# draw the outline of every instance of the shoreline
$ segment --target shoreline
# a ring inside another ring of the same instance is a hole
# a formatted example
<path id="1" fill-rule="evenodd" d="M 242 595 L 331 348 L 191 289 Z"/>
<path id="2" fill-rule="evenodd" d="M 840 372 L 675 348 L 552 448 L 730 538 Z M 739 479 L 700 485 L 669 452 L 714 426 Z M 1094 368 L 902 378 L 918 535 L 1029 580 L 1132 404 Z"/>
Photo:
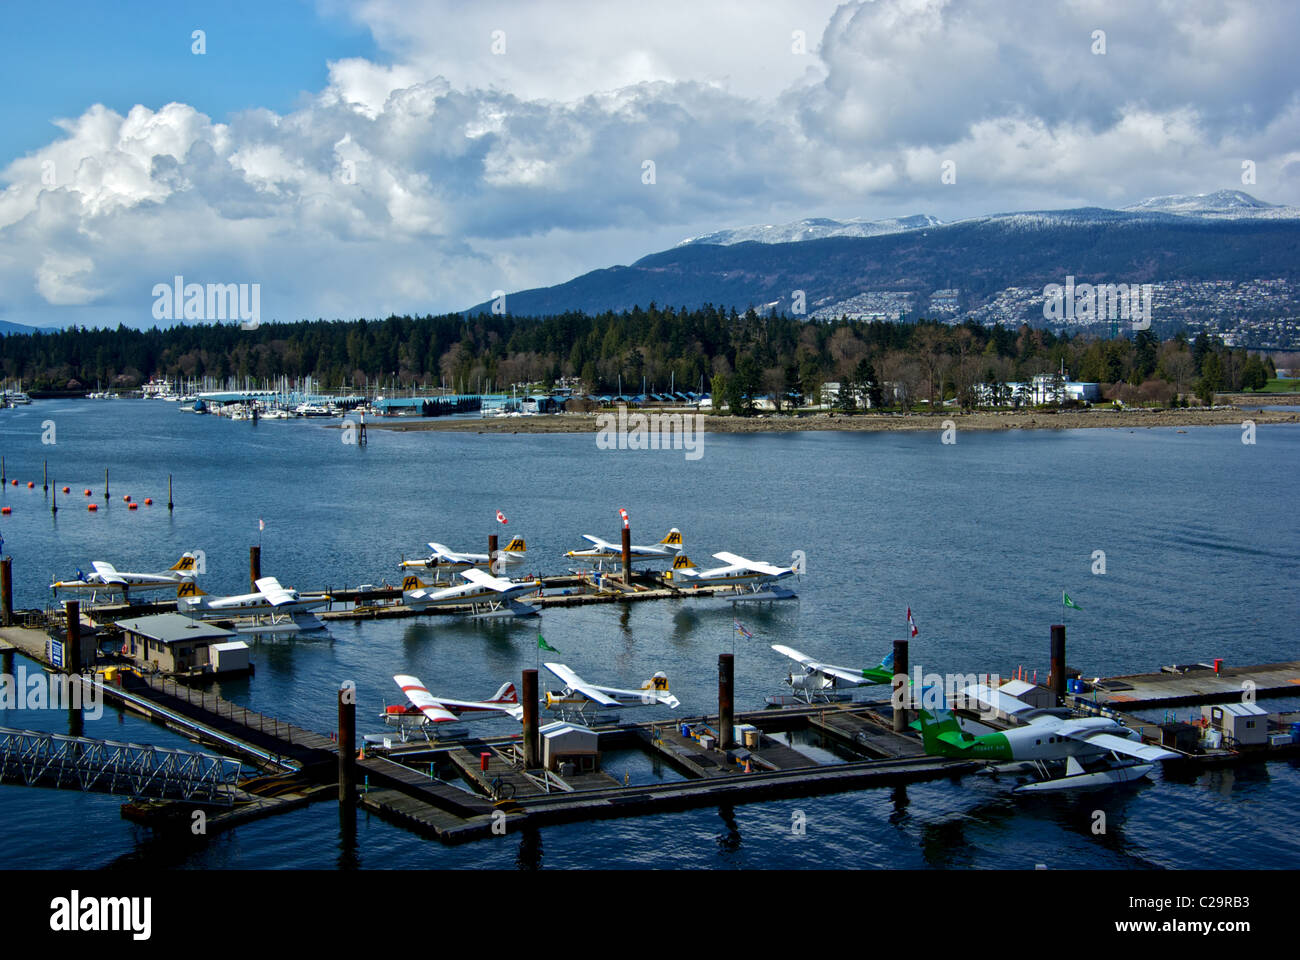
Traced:
<path id="1" fill-rule="evenodd" d="M 1174 410 L 1101 410 L 994 412 L 923 414 L 865 414 L 851 415 L 822 413 L 803 416 L 761 415 L 746 418 L 702 414 L 702 430 L 707 433 L 775 433 L 813 431 L 857 431 L 862 432 L 941 431 L 948 420 L 959 430 L 995 431 L 1044 429 L 1053 430 L 1112 428 L 1139 428 L 1241 425 L 1246 419 L 1261 424 L 1300 423 L 1300 407 L 1295 411 L 1256 411 L 1234 407 L 1205 410 L 1194 408 Z M 601 413 L 547 414 L 516 417 L 450 420 L 367 420 L 367 429 L 401 432 L 443 431 L 504 434 L 587 433 L 599 431 Z M 605 411 L 603 416 L 615 416 L 614 411 Z M 649 415 L 660 411 L 642 411 Z"/>

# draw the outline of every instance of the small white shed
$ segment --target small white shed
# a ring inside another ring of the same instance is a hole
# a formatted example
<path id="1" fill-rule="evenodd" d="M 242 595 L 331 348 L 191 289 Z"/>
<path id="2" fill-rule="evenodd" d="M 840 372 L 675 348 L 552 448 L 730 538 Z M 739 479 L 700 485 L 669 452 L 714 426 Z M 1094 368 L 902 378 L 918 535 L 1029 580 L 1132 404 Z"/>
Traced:
<path id="1" fill-rule="evenodd" d="M 541 727 L 540 732 L 542 741 L 543 763 L 548 770 L 558 771 L 561 763 L 570 762 L 580 772 L 595 771 L 599 766 L 598 736 L 593 730 L 581 725 L 565 721 L 556 721 Z"/>
<path id="2" fill-rule="evenodd" d="M 213 673 L 241 672 L 249 670 L 249 647 L 244 641 L 233 641 L 212 644 L 209 646 L 210 664 Z"/>
<path id="3" fill-rule="evenodd" d="M 1226 742 L 1246 745 L 1264 744 L 1267 740 L 1268 730 L 1268 713 L 1256 703 L 1241 702 L 1215 705 L 1203 705 L 1202 715 L 1212 729 L 1221 730 Z"/>

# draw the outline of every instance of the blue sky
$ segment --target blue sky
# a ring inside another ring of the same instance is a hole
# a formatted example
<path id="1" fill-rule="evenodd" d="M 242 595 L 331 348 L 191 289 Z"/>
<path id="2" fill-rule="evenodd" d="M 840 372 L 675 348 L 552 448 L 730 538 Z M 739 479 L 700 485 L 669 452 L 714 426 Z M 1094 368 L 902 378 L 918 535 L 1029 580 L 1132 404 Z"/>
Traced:
<path id="1" fill-rule="evenodd" d="M 257 107 L 288 112 L 305 92 L 320 90 L 327 82 L 327 60 L 350 56 L 375 57 L 378 53 L 367 28 L 344 17 L 323 12 L 306 0 L 230 0 L 220 3 L 103 0 L 83 2 L 17 0 L 4 5 L 4 31 L 0 38 L 0 89 L 22 93 L 5 95 L 4 124 L 0 126 L 0 158 L 10 159 L 47 144 L 57 133 L 51 118 L 77 116 L 97 101 L 125 114 L 136 103 L 156 108 L 170 101 L 184 102 L 221 121 L 234 111 Z M 193 55 L 191 33 L 198 28 L 206 31 L 206 55 Z"/>
<path id="2" fill-rule="evenodd" d="M 1011 3 L 1001 0 L 661 0 L 348 0 L 159 4 L 91 1 L 6 5 L 0 59 L 5 104 L 0 146 L 0 320 L 41 325 L 152 325 L 153 289 L 182 275 L 187 282 L 259 285 L 262 320 L 455 311 L 510 291 L 553 284 L 724 228 L 819 217 L 879 219 L 925 213 L 947 221 L 1002 211 L 1128 205 L 1151 196 L 1242 189 L 1268 202 L 1300 206 L 1300 5 L 1291 0 Z M 204 56 L 190 52 L 195 28 L 207 31 Z"/>

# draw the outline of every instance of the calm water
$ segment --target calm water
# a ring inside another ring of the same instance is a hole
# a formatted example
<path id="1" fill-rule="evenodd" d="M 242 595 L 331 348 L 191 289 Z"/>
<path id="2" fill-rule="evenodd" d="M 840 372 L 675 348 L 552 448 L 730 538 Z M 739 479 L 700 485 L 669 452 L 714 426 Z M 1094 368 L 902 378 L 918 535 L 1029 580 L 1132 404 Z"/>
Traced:
<path id="1" fill-rule="evenodd" d="M 1049 624 L 1060 620 L 1062 588 L 1083 608 L 1068 612 L 1070 663 L 1087 675 L 1133 672 L 1218 657 L 1237 663 L 1296 659 L 1300 429 L 1260 426 L 1251 447 L 1237 427 L 960 434 L 954 446 L 930 434 L 709 435 L 697 462 L 671 451 L 598 451 L 593 435 L 551 436 L 373 432 L 368 448 L 349 447 L 319 422 L 243 423 L 180 414 L 174 405 L 151 401 L 68 401 L 0 412 L 0 445 L 12 485 L 0 497 L 13 513 L 0 521 L 21 607 L 46 603 L 48 583 L 100 558 L 135 571 L 167 567 L 186 549 L 205 551 L 209 593 L 247 590 L 247 548 L 261 537 L 264 571 L 299 589 L 397 581 L 400 555 L 422 555 L 428 539 L 482 552 L 489 532 L 527 538 L 530 572 L 559 572 L 584 532 L 617 539 L 620 506 L 630 511 L 635 543 L 655 542 L 676 525 L 697 564 L 721 549 L 787 564 L 794 549 L 808 555 L 799 601 L 742 607 L 738 614 L 755 638 L 736 643 L 738 707 L 759 707 L 789 667 L 768 645 L 780 641 L 839 664 L 876 663 L 901 633 L 909 604 L 921 631 L 910 647 L 913 663 L 935 671 L 1008 673 L 1019 664 L 1046 675 Z M 1296 867 L 1300 858 L 1293 814 L 1300 796 L 1300 763 L 1276 761 L 1176 782 L 1157 773 L 1140 786 L 1071 798 L 1025 800 L 982 778 L 556 828 L 448 849 L 360 812 L 354 832 L 340 829 L 337 807 L 327 803 L 244 827 L 191 849 L 160 845 L 118 816 L 119 798 L 13 787 L 0 788 L 0 811 L 31 829 L 9 833 L 0 866 L 95 867 L 126 862 L 185 867 L 677 866 L 682 867 Z M 473 623 L 443 617 L 335 625 L 332 638 L 258 643 L 255 678 L 221 684 L 223 696 L 324 732 L 333 729 L 335 687 L 346 678 L 358 683 L 360 732 L 379 732 L 378 711 L 401 696 L 390 676 L 409 671 L 448 696 L 483 697 L 536 661 L 536 624 Z M 713 709 L 717 656 L 733 644 L 732 606 L 700 600 L 548 611 L 540 627 L 565 663 L 592 679 L 632 686 L 665 669 L 686 716 Z M 85 734 L 178 746 L 186 740 L 110 709 Z M 635 783 L 676 776 L 634 753 L 606 758 L 606 769 Z M 66 715 L 0 710 L 0 725 L 67 730 Z M 52 484 L 74 490 L 54 520 L 41 490 L 41 459 L 48 459 Z M 174 474 L 177 510 L 165 510 L 167 473 Z M 807 835 L 795 838 L 789 826 L 799 810 L 807 818 Z M 1090 832 L 1096 808 L 1107 814 L 1107 834 Z M 102 502 L 103 468 L 111 470 L 113 500 Z M 128 513 L 121 495 L 156 503 Z M 85 510 L 84 487 L 94 489 L 98 514 Z M 1098 550 L 1105 552 L 1105 575 L 1091 573 Z M 49 420 L 57 443 L 40 443 Z"/>

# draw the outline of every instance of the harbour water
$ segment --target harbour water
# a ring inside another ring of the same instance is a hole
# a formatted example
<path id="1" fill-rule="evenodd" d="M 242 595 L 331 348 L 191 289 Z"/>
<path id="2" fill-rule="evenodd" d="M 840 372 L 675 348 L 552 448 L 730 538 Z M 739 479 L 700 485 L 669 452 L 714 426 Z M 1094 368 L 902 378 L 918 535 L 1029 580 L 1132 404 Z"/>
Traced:
<path id="1" fill-rule="evenodd" d="M 749 606 L 702 600 L 551 609 L 539 626 L 558 658 L 591 679 L 633 686 L 664 669 L 687 717 L 714 709 L 717 653 L 735 649 L 737 708 L 759 708 L 790 667 L 768 644 L 786 643 L 835 663 L 874 665 L 904 633 L 908 605 L 919 627 L 910 658 L 930 671 L 1008 673 L 1021 664 L 1046 676 L 1049 624 L 1060 621 L 1063 588 L 1082 609 L 1066 611 L 1070 664 L 1090 678 L 1220 658 L 1239 665 L 1297 658 L 1300 429 L 1259 426 L 1253 446 L 1238 427 L 959 433 L 953 445 L 933 433 L 707 434 L 698 461 L 678 451 L 597 450 L 595 436 L 371 431 L 367 446 L 349 445 L 323 422 L 247 422 L 179 415 L 174 405 L 148 401 L 46 401 L 0 414 L 0 443 L 11 484 L 0 496 L 5 554 L 13 555 L 17 606 L 46 604 L 49 583 L 103 558 L 132 571 L 168 567 L 184 550 L 203 550 L 208 570 L 199 581 L 211 594 L 246 591 L 248 545 L 262 542 L 262 570 L 299 589 L 399 582 L 398 559 L 425 554 L 429 539 L 481 553 L 491 532 L 526 538 L 530 556 L 520 573 L 561 572 L 584 532 L 617 540 L 620 506 L 630 511 L 634 543 L 654 543 L 676 525 L 693 560 L 706 566 L 720 549 L 786 564 L 797 549 L 808 558 L 797 601 Z M 354 830 L 341 829 L 337 807 L 326 802 L 188 846 L 160 842 L 119 817 L 120 797 L 0 787 L 0 811 L 14 824 L 0 858 L 3 867 L 95 867 L 126 864 L 189 867 L 1034 867 L 1293 867 L 1300 863 L 1293 813 L 1300 796 L 1300 762 L 1283 761 L 1201 773 L 1183 783 L 1157 771 L 1147 783 L 1098 794 L 1028 800 L 985 778 L 559 827 L 449 849 L 360 812 Z M 391 675 L 412 672 L 438 693 L 475 699 L 537 662 L 537 623 L 475 622 L 442 617 L 333 624 L 330 638 L 258 642 L 255 677 L 218 684 L 224 697 L 326 733 L 334 727 L 334 690 L 342 679 L 357 682 L 359 732 L 380 732 L 379 711 L 400 697 Z M 183 738 L 109 708 L 85 735 L 184 746 Z M 609 772 L 637 783 L 676 775 L 632 754 L 606 759 Z M 2 709 L 0 726 L 67 730 L 67 714 Z M 41 488 L 42 459 L 54 489 L 71 486 L 55 517 Z M 175 476 L 176 511 L 166 510 L 167 474 Z M 1106 812 L 1106 832 L 1092 832 L 1097 809 Z M 123 495 L 155 504 L 128 512 Z M 102 499 L 104 468 L 110 469 L 111 498 Z M 735 618 L 755 636 L 737 638 Z M 85 487 L 101 508 L 87 512 Z"/>

